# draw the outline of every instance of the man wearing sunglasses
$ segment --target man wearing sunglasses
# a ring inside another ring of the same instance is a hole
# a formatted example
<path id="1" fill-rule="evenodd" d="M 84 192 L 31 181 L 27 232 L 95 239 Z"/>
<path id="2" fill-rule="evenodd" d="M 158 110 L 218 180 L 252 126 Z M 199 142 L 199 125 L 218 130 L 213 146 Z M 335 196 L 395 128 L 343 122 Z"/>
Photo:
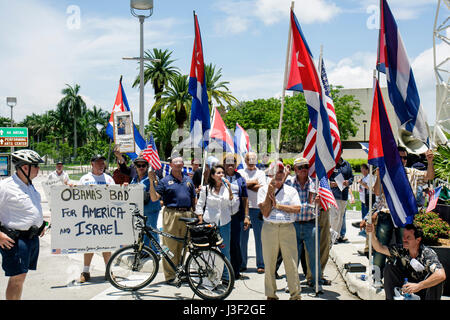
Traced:
<path id="1" fill-rule="evenodd" d="M 39 253 L 39 236 L 43 236 L 45 225 L 41 203 L 41 197 L 39 193 L 32 184 L 32 180 L 37 177 L 39 170 L 39 164 L 44 162 L 40 156 L 36 152 L 26 149 L 12 153 L 12 163 L 15 167 L 16 171 L 12 176 L 0 182 L 0 252 L 2 256 L 2 266 L 6 276 L 10 277 L 8 283 L 6 290 L 6 300 L 20 300 L 22 295 L 24 281 L 29 270 L 36 270 Z"/>

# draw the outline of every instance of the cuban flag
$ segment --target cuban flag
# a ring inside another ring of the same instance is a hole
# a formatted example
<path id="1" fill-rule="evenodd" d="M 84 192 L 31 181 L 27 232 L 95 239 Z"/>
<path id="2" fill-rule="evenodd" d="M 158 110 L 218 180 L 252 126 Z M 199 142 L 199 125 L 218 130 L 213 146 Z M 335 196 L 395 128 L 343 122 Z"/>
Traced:
<path id="1" fill-rule="evenodd" d="M 210 114 L 208 104 L 208 98 L 205 75 L 203 54 L 201 36 L 197 16 L 194 11 L 195 34 L 189 83 L 189 93 L 192 97 L 190 128 L 192 142 L 194 146 L 202 147 L 207 145 L 208 134 L 204 134 L 210 129 Z"/>
<path id="2" fill-rule="evenodd" d="M 252 151 L 249 136 L 245 130 L 237 123 L 236 122 L 236 126 L 234 134 L 234 143 L 235 153 L 239 154 L 241 161 L 238 166 L 237 169 L 243 169 L 245 166 L 245 162 L 242 160 L 245 159 L 246 152 L 247 153 Z"/>
<path id="3" fill-rule="evenodd" d="M 397 227 L 402 227 L 413 222 L 414 216 L 418 211 L 416 200 L 413 193 L 406 175 L 404 167 L 401 161 L 397 147 L 388 117 L 378 81 L 379 80 L 375 79 L 373 105 L 369 143 L 368 163 L 378 167 L 385 197 L 388 205 L 393 223 Z"/>
<path id="4" fill-rule="evenodd" d="M 316 132 L 315 155 L 314 166 L 320 183 L 319 188 L 319 194 L 324 201 L 328 204 L 337 206 L 328 184 L 328 179 L 336 166 L 330 127 L 330 122 L 323 90 L 319 76 L 313 61 L 312 55 L 293 10 L 291 8 L 292 47 L 287 90 L 302 90 L 304 94 L 308 109 L 310 122 Z M 321 192 L 321 188 L 324 193 L 322 198 Z"/>
<path id="5" fill-rule="evenodd" d="M 234 144 L 232 135 L 226 126 L 220 114 L 216 107 L 214 117 L 213 126 L 210 131 L 210 143 L 217 142 L 224 152 L 228 152 L 235 153 Z M 209 145 L 209 147 L 213 148 L 212 144 Z"/>
<path id="6" fill-rule="evenodd" d="M 109 121 L 106 127 L 106 134 L 111 138 L 109 139 L 114 140 L 113 126 L 114 112 L 121 112 L 130 111 L 128 103 L 122 84 L 122 76 L 119 82 L 119 86 L 114 105 Z M 133 123 L 135 144 L 135 153 L 126 153 L 132 159 L 137 158 L 139 153 L 146 148 L 147 144 Z"/>
<path id="7" fill-rule="evenodd" d="M 386 0 L 381 0 L 380 28 L 378 48 L 378 54 L 377 69 L 386 74 L 388 87 L 389 97 L 397 116 L 399 127 L 409 132 L 416 138 L 429 145 L 429 130 L 420 100 L 412 69 L 409 62 L 406 51 L 394 18 Z"/>

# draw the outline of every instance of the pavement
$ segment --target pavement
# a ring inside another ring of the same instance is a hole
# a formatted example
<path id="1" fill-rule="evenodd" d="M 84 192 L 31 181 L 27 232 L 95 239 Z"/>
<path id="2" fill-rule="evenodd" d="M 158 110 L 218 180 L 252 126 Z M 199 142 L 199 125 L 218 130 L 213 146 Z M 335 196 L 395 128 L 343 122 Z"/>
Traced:
<path id="1" fill-rule="evenodd" d="M 25 282 L 22 299 L 27 300 L 172 300 L 198 300 L 188 285 L 184 284 L 179 288 L 165 284 L 161 263 L 158 274 L 150 285 L 136 292 L 129 292 L 121 291 L 111 286 L 104 278 L 105 266 L 101 254 L 94 254 L 91 266 L 91 281 L 82 284 L 77 281 L 82 270 L 83 260 L 83 254 L 56 255 L 51 253 L 51 233 L 47 232 L 41 239 L 41 247 L 37 271 L 30 271 Z M 348 243 L 341 243 L 333 246 L 330 251 L 330 258 L 324 271 L 324 277 L 332 281 L 330 286 L 323 286 L 324 293 L 316 295 L 314 289 L 308 286 L 299 266 L 299 271 L 301 283 L 301 295 L 303 300 L 385 300 L 384 290 L 373 288 L 367 280 L 361 280 L 361 273 L 348 272 L 343 266 L 347 263 L 360 263 L 366 266 L 368 271 L 368 258 L 358 255 L 357 250 L 364 248 L 365 238 L 357 234 L 360 230 L 354 227 L 350 223 L 360 220 L 360 212 L 351 210 L 347 214 L 346 222 Z M 250 233 L 249 242 L 249 254 L 248 269 L 242 273 L 244 279 L 236 280 L 234 289 L 228 298 L 230 300 L 265 300 L 264 287 L 264 274 L 256 273 L 256 264 L 254 239 Z M 45 220 L 51 221 L 51 215 L 47 200 L 42 189 L 41 183 L 46 180 L 46 175 L 39 175 L 34 181 L 35 186 L 42 196 L 42 204 Z M 287 284 L 283 264 L 278 273 L 284 277 L 277 280 L 277 294 L 281 300 L 289 300 L 289 294 L 284 291 Z M 5 289 L 8 281 L 8 277 L 0 277 L 0 299 L 4 299 Z M 160 219 L 157 225 L 163 224 Z M 450 296 L 443 299 L 449 300 Z"/>

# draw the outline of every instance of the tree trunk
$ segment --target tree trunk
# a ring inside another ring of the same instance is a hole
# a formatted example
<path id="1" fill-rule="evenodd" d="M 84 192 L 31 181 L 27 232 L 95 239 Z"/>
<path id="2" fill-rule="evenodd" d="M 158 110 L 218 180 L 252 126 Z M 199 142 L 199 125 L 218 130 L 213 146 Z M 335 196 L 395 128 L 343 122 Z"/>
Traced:
<path id="1" fill-rule="evenodd" d="M 76 121 L 76 117 L 74 113 L 74 156 L 76 159 L 77 155 L 77 134 Z"/>

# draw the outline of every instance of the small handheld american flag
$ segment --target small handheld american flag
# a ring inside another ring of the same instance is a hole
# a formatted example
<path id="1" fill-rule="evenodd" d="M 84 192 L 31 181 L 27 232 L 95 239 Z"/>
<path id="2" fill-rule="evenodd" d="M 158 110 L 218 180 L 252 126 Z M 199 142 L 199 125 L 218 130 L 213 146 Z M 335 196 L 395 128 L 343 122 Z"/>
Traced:
<path id="1" fill-rule="evenodd" d="M 153 135 L 151 135 L 146 149 L 144 150 L 142 155 L 144 159 L 146 159 L 150 164 L 154 170 L 160 170 L 162 166 L 160 161 L 159 154 L 157 150 L 156 145 L 153 138 Z"/>
<path id="2" fill-rule="evenodd" d="M 338 208 L 338 206 L 333 194 L 328 183 L 328 180 L 326 176 L 323 176 L 319 181 L 319 185 L 318 192 L 320 199 L 321 204 L 324 210 L 328 210 L 330 207 L 330 205 L 334 206 L 334 207 Z"/>

